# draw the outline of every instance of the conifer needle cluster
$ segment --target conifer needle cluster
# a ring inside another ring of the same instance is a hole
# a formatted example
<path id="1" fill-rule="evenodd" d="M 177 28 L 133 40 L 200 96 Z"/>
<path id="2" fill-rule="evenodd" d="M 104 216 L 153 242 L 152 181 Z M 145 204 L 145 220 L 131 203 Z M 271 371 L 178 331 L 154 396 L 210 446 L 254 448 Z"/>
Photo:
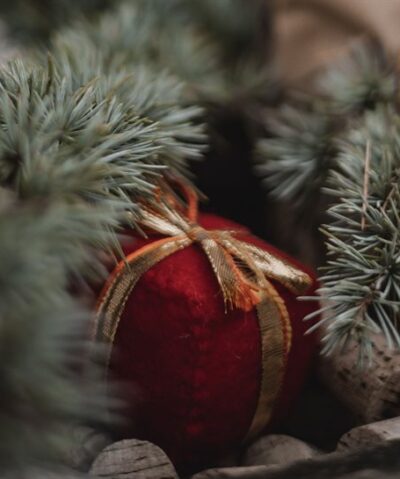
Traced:
<path id="1" fill-rule="evenodd" d="M 39 47 L 0 69 L 0 404 L 0 474 L 5 477 L 31 477 L 33 468 L 46 469 L 61 462 L 71 444 L 70 428 L 83 422 L 103 422 L 107 402 L 96 366 L 90 361 L 86 334 L 91 313 L 75 292 L 105 278 L 104 253 L 118 253 L 117 233 L 129 224 L 134 229 L 142 199 L 150 198 L 165 173 L 189 177 L 188 161 L 200 160 L 208 142 L 204 130 L 204 105 L 229 101 L 240 91 L 250 92 L 265 81 L 264 64 L 256 46 L 264 29 L 260 14 L 261 2 L 255 1 L 251 9 L 244 0 L 201 1 L 165 0 L 106 1 L 20 0 L 0 3 L 0 13 L 22 45 L 32 42 Z M 82 14 L 102 11 L 105 6 L 110 8 L 102 14 L 89 19 Z"/>
<path id="2" fill-rule="evenodd" d="M 308 211 L 309 216 L 316 213 L 316 202 L 311 210 L 308 199 L 329 195 L 331 205 L 328 210 L 329 223 L 322 227 L 326 242 L 328 261 L 322 268 L 320 292 L 324 327 L 324 352 L 328 353 L 346 346 L 352 338 L 360 344 L 360 361 L 371 355 L 373 347 L 373 333 L 381 332 L 386 337 L 389 347 L 400 347 L 400 337 L 398 324 L 400 300 L 399 182 L 400 162 L 400 122 L 398 96 L 398 74 L 393 63 L 375 46 L 368 45 L 356 48 L 352 55 L 340 65 L 334 65 L 318 79 L 317 94 L 302 99 L 300 103 L 284 106 L 277 113 L 277 120 L 268 122 L 271 137 L 260 142 L 259 151 L 261 164 L 258 168 L 266 175 L 265 181 L 274 196 L 291 199 L 298 210 Z"/>

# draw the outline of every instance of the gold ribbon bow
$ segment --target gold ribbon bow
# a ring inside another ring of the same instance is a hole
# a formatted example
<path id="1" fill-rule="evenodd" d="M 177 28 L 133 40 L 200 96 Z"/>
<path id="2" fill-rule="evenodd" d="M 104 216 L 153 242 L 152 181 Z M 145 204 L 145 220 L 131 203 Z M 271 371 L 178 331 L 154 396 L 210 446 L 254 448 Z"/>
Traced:
<path id="1" fill-rule="evenodd" d="M 178 183 L 187 201 L 187 211 L 183 213 L 171 196 L 167 201 L 158 200 L 142 208 L 141 226 L 148 230 L 161 234 L 164 238 L 146 245 L 125 258 L 115 269 L 106 283 L 97 305 L 96 338 L 109 344 L 109 360 L 120 318 L 127 300 L 134 287 L 145 272 L 168 256 L 193 244 L 199 245 L 205 253 L 218 281 L 226 308 L 238 308 L 248 312 L 256 308 L 260 330 L 262 357 L 262 375 L 258 402 L 255 414 L 247 436 L 249 438 L 259 433 L 269 421 L 275 401 L 281 386 L 291 342 L 291 329 L 289 315 L 284 302 L 271 282 L 275 280 L 296 294 L 300 294 L 311 285 L 311 279 L 307 274 L 268 252 L 235 237 L 237 232 L 222 230 L 208 231 L 197 224 L 197 209 L 198 199 L 196 193 L 184 184 Z"/>

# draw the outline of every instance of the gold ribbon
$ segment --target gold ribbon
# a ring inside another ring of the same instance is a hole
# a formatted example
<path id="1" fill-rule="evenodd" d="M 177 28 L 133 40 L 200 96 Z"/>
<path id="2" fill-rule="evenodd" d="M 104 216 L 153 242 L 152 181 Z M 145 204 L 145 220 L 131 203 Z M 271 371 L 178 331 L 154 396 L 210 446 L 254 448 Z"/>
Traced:
<path id="1" fill-rule="evenodd" d="M 193 190 L 183 184 L 179 184 L 186 198 L 188 207 L 184 214 L 172 197 L 163 202 L 160 198 L 151 204 L 143 207 L 141 225 L 148 230 L 161 234 L 164 238 L 149 244 L 134 252 L 118 264 L 108 280 L 98 301 L 95 334 L 96 339 L 108 344 L 108 363 L 109 361 L 119 322 L 127 300 L 133 289 L 144 273 L 168 256 L 193 244 L 199 245 L 206 255 L 218 281 L 225 305 L 225 311 L 229 308 L 238 308 L 244 311 L 249 311 L 256 308 L 260 331 L 262 358 L 262 375 L 258 400 L 254 416 L 247 435 L 248 440 L 264 429 L 270 419 L 274 405 L 282 384 L 287 358 L 291 344 L 291 329 L 289 315 L 284 302 L 270 280 L 275 280 L 286 287 L 295 294 L 299 294 L 309 287 L 311 280 L 309 276 L 271 253 L 236 238 L 236 232 L 221 230 L 208 231 L 197 224 L 197 196 Z"/>

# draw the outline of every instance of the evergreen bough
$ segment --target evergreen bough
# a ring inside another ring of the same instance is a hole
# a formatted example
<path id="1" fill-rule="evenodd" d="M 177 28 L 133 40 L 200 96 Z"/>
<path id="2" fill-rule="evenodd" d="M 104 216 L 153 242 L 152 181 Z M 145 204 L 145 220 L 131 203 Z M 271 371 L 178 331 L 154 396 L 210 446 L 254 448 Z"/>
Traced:
<path id="1" fill-rule="evenodd" d="M 19 477 L 29 477 L 30 467 L 54 467 L 64 459 L 68 450 L 73 446 L 73 427 L 87 421 L 105 424 L 107 402 L 99 371 L 91 356 L 101 357 L 101 352 L 85 340 L 91 314 L 69 293 L 70 278 L 87 269 L 100 275 L 104 267 L 92 251 L 93 244 L 110 244 L 109 234 L 97 226 L 110 214 L 117 220 L 115 214 L 105 209 L 85 208 L 58 203 L 46 206 L 42 202 L 20 203 L 8 189 L 0 188 L 0 195 L 0 373 L 0 470 L 2 476 L 9 473 Z"/>
<path id="2" fill-rule="evenodd" d="M 37 53 L 34 59 L 23 58 L 12 62 L 0 71 L 0 252 L 2 263 L 0 275 L 0 374 L 2 410 L 0 420 L 0 470 L 2 475 L 29 476 L 32 466 L 47 468 L 61 461 L 71 443 L 71 428 L 81 422 L 102 422 L 107 404 L 99 375 L 87 360 L 87 343 L 83 341 L 91 314 L 70 291 L 72 285 L 104 279 L 105 273 L 101 252 L 117 251 L 116 233 L 129 222 L 134 228 L 142 199 L 151 195 L 164 173 L 188 175 L 187 160 L 200 158 L 205 142 L 200 108 L 182 99 L 185 85 L 163 68 L 144 60 L 110 65 L 100 47 L 88 41 L 74 46 L 63 36 L 54 43 L 49 54 Z"/>
<path id="3" fill-rule="evenodd" d="M 10 36 L 17 42 L 21 44 L 26 44 L 43 45 L 48 43 L 51 36 L 54 32 L 77 19 L 83 16 L 92 16 L 101 12 L 115 3 L 116 0 L 15 0 L 11 1 L 7 0 L 0 0 L 0 16 L 4 21 L 4 25 Z"/>
<path id="4" fill-rule="evenodd" d="M 150 199 L 165 173 L 189 177 L 188 161 L 200 159 L 207 143 L 203 123 L 205 118 L 202 106 L 235 101 L 243 96 L 262 92 L 268 75 L 263 52 L 257 46 L 264 38 L 264 2 L 256 0 L 250 9 L 247 0 L 133 0 L 128 2 L 101 0 L 18 0 L 14 2 L 0 2 L 0 11 L 16 39 L 30 47 L 32 43 L 41 47 L 21 59 L 13 61 L 0 70 L 0 321 L 0 474 L 5 477 L 31 477 L 34 469 L 56 469 L 71 444 L 71 427 L 82 422 L 102 422 L 108 404 L 97 367 L 88 358 L 88 345 L 84 339 L 91 314 L 77 296 L 71 293 L 71 285 L 83 286 L 104 279 L 105 273 L 103 252 L 119 254 L 117 233 L 128 224 L 135 229 L 142 198 Z M 106 7 L 111 9 L 99 17 L 87 18 Z M 95 346 L 92 352 L 102 356 Z"/>
<path id="5" fill-rule="evenodd" d="M 106 68 L 126 68 L 130 65 L 145 64 L 159 71 L 165 69 L 185 83 L 187 87 L 181 101 L 224 104 L 251 95 L 265 95 L 265 85 L 270 82 L 271 73 L 266 61 L 266 23 L 267 13 L 265 2 L 256 0 L 251 5 L 245 0 L 221 0 L 217 2 L 210 0 L 133 0 L 121 2 L 117 0 L 115 8 L 91 22 L 83 20 L 79 28 L 68 29 L 61 35 L 73 49 L 80 49 L 82 45 L 94 45 L 102 54 L 102 61 L 106 64 Z"/>
<path id="6" fill-rule="evenodd" d="M 389 347 L 400 347 L 400 337 L 398 324 L 400 300 L 399 182 L 400 154 L 400 121 L 398 99 L 398 75 L 393 64 L 376 45 L 358 46 L 346 61 L 334 66 L 318 78 L 316 95 L 304 96 L 277 111 L 276 118 L 268 122 L 269 138 L 260 141 L 258 151 L 260 164 L 256 167 L 265 175 L 265 183 L 275 197 L 292 200 L 300 216 L 301 212 L 311 215 L 316 213 L 316 203 L 323 193 L 330 196 L 331 204 L 327 212 L 330 222 L 321 228 L 326 240 L 328 262 L 322 268 L 320 298 L 306 298 L 313 300 L 321 299 L 324 328 L 324 354 L 345 347 L 352 338 L 360 344 L 360 362 L 371 356 L 373 345 L 373 333 L 381 332 L 386 337 Z M 314 207 L 309 208 L 313 197 Z"/>
<path id="7" fill-rule="evenodd" d="M 174 173 L 185 173 L 185 159 L 199 157 L 204 137 L 201 126 L 192 122 L 199 117 L 200 109 L 192 106 L 182 107 L 176 104 L 180 97 L 181 85 L 166 75 L 157 76 L 140 67 L 135 71 L 109 72 L 96 65 L 101 53 L 94 50 L 87 51 L 83 44 L 79 51 L 65 47 L 55 52 L 57 57 L 50 55 L 43 65 L 16 60 L 0 73 L 0 183 L 14 190 L 24 201 L 41 195 L 50 201 L 59 198 L 67 202 L 81 202 L 122 206 L 134 212 L 138 209 L 136 199 L 150 194 L 158 176 L 167 168 Z"/>

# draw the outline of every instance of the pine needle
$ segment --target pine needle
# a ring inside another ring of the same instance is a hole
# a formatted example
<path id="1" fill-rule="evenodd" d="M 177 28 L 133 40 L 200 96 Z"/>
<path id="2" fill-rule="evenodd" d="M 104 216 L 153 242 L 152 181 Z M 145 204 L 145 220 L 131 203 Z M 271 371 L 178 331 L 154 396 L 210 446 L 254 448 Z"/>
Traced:
<path id="1" fill-rule="evenodd" d="M 363 190 L 363 205 L 361 223 L 361 230 L 364 231 L 366 224 L 366 218 L 365 218 L 368 205 L 368 191 L 370 175 L 371 143 L 368 139 L 366 146 L 365 161 L 364 171 Z"/>

